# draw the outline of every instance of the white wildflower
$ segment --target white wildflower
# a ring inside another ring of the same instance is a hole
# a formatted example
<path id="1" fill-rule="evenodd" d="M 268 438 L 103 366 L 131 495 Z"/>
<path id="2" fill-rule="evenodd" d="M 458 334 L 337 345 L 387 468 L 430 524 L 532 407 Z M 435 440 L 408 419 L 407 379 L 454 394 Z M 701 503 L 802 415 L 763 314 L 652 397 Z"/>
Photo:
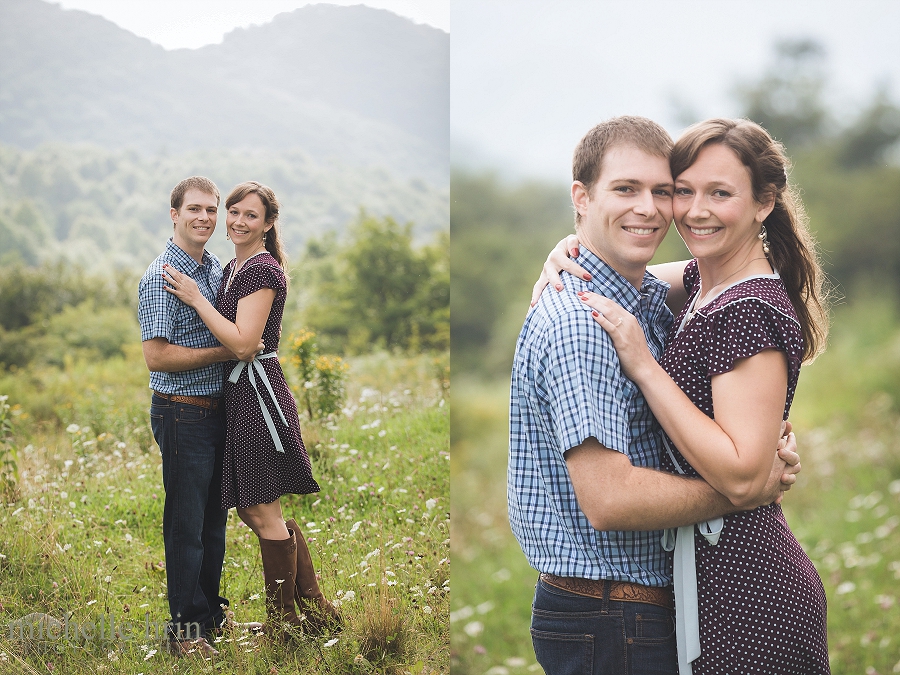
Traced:
<path id="1" fill-rule="evenodd" d="M 465 625 L 464 632 L 470 637 L 476 637 L 480 635 L 484 630 L 484 626 L 482 622 L 478 621 L 474 621 Z"/>
<path id="2" fill-rule="evenodd" d="M 856 585 L 853 581 L 848 581 L 840 584 L 836 589 L 836 593 L 839 595 L 847 594 L 852 592 L 856 590 Z"/>
<path id="3" fill-rule="evenodd" d="M 465 606 L 457 610 L 450 612 L 450 622 L 454 623 L 461 620 L 464 620 L 470 617 L 474 614 L 474 609 L 470 606 Z"/>

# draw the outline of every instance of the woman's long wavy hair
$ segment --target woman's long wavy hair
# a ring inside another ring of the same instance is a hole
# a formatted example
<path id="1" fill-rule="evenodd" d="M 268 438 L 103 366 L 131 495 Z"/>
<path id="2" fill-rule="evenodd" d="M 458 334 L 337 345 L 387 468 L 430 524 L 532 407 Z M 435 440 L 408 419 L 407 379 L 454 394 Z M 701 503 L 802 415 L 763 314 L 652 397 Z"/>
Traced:
<path id="1" fill-rule="evenodd" d="M 278 220 L 280 206 L 275 194 L 269 187 L 255 181 L 247 181 L 234 187 L 225 201 L 226 210 L 235 204 L 241 201 L 251 194 L 256 194 L 262 202 L 265 208 L 265 223 L 274 225 L 265 233 L 265 248 L 276 260 L 282 268 L 288 280 L 287 256 L 282 242 Z"/>
<path id="2" fill-rule="evenodd" d="M 825 349 L 829 326 L 829 292 L 820 262 L 816 243 L 809 229 L 808 218 L 796 188 L 788 179 L 790 163 L 782 144 L 772 138 L 764 128 L 747 119 L 711 119 L 689 127 L 676 142 L 670 160 L 672 175 L 676 178 L 695 162 L 701 150 L 710 144 L 721 144 L 731 149 L 750 173 L 754 199 L 761 204 L 774 194 L 774 209 L 764 221 L 770 248 L 769 261 L 781 277 L 800 322 L 804 344 L 803 362 L 810 363 Z"/>

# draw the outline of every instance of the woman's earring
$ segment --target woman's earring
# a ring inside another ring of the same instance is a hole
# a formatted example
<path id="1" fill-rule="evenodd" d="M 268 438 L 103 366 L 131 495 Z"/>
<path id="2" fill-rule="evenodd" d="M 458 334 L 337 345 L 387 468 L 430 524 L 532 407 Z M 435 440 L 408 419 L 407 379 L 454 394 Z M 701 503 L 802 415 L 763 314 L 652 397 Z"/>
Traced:
<path id="1" fill-rule="evenodd" d="M 769 242 L 767 236 L 767 231 L 764 225 L 762 225 L 758 237 L 761 241 L 764 254 L 768 255 L 770 251 Z"/>
<path id="2" fill-rule="evenodd" d="M 230 242 L 230 232 L 229 234 L 226 230 L 226 240 L 229 240 Z"/>

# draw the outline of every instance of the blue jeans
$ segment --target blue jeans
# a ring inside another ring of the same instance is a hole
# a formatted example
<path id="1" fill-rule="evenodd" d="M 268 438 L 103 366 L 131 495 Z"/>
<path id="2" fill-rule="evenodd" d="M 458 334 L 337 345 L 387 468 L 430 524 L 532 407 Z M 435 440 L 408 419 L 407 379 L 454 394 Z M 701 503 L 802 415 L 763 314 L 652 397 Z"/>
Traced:
<path id="1" fill-rule="evenodd" d="M 225 420 L 224 403 L 214 412 L 194 405 L 170 402 L 154 394 L 150 408 L 151 426 L 162 457 L 163 484 L 165 491 L 163 529 L 166 563 L 168 600 L 171 614 L 169 637 L 187 639 L 205 636 L 209 630 L 221 626 L 224 621 L 224 607 L 229 602 L 218 594 L 225 552 L 225 534 L 228 511 L 221 508 L 221 477 L 225 438 Z"/>
<path id="2" fill-rule="evenodd" d="M 633 675 L 656 674 L 677 675 L 677 662 L 674 612 L 652 604 L 606 600 L 578 595 L 547 584 L 539 579 L 534 597 L 531 635 L 537 660 L 547 675 Z"/>

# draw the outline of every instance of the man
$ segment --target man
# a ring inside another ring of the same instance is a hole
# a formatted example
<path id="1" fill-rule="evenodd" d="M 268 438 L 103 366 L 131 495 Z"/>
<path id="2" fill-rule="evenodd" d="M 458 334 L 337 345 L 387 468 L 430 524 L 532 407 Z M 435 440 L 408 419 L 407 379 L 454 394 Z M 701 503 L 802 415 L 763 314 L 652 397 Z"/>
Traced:
<path id="1" fill-rule="evenodd" d="M 150 266 L 139 283 L 139 316 L 144 357 L 150 372 L 150 387 L 153 391 L 150 413 L 153 433 L 161 452 L 165 499 L 163 521 L 168 597 L 171 615 L 168 634 L 170 652 L 178 656 L 193 650 L 209 656 L 217 653 L 205 638 L 223 625 L 228 600 L 218 595 L 224 557 L 227 510 L 221 509 L 220 480 L 225 439 L 225 414 L 222 396 L 223 376 L 221 362 L 236 358 L 229 350 L 219 344 L 194 310 L 164 290 L 162 268 L 165 263 L 194 278 L 205 297 L 214 303 L 223 271 L 218 258 L 203 248 L 215 230 L 220 192 L 208 178 L 192 177 L 181 181 L 172 191 L 170 201 L 174 231 L 163 252 Z"/>
<path id="2" fill-rule="evenodd" d="M 518 341 L 512 374 L 508 490 L 510 524 L 531 565 L 541 572 L 534 597 L 532 635 L 537 659 L 548 675 L 560 674 L 677 672 L 670 565 L 661 543 L 661 530 L 702 522 L 737 510 L 705 482 L 658 471 L 662 452 L 659 427 L 638 388 L 622 375 L 613 345 L 575 293 L 590 289 L 616 301 L 639 319 L 655 358 L 660 358 L 673 316 L 664 303 L 669 285 L 646 273 L 646 267 L 671 224 L 673 183 L 668 161 L 673 143 L 666 131 L 648 119 L 622 116 L 598 125 L 584 137 L 574 153 L 572 194 L 581 253 L 577 262 L 593 277 L 588 281 L 569 276 L 566 293 L 544 292 L 526 320 Z M 763 504 L 773 502 L 788 485 L 779 483 L 785 463 L 776 457 Z M 785 454 L 796 464 L 795 453 Z"/>

